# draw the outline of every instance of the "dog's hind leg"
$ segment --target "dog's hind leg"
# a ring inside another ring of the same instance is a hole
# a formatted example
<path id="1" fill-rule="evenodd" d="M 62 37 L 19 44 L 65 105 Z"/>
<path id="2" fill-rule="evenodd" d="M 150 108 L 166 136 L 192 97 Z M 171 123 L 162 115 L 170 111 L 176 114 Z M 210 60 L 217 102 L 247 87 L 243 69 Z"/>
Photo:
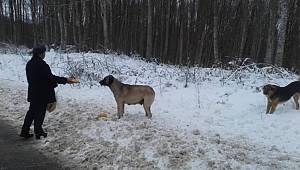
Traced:
<path id="1" fill-rule="evenodd" d="M 150 96 L 148 96 L 144 98 L 144 101 L 143 106 L 147 117 L 150 118 L 152 117 L 151 109 L 150 108 L 152 104 L 154 101 L 154 95 Z"/>
<path id="2" fill-rule="evenodd" d="M 145 105 L 145 102 L 143 106 L 147 117 L 150 118 L 152 117 L 152 112 L 151 114 L 150 106 Z"/>
<path id="3" fill-rule="evenodd" d="M 299 101 L 298 103 L 299 97 L 299 93 L 298 93 L 294 95 L 293 98 L 296 105 L 296 110 L 299 110 Z"/>

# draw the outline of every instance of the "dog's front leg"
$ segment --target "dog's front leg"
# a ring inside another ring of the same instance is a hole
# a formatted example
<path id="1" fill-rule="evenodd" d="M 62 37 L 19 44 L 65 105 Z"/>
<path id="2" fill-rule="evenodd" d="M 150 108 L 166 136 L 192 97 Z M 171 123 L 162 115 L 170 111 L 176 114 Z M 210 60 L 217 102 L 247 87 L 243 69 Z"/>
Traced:
<path id="1" fill-rule="evenodd" d="M 267 107 L 266 114 L 268 114 L 270 110 L 271 106 L 271 101 L 268 100 L 267 103 Z"/>
<path id="2" fill-rule="evenodd" d="M 118 113 L 117 114 L 119 119 L 123 116 L 124 110 L 124 102 L 118 101 L 117 104 Z"/>
<path id="3" fill-rule="evenodd" d="M 296 105 L 296 110 L 299 110 L 299 104 L 298 99 L 299 101 L 299 95 L 297 94 L 296 93 L 293 97 L 294 101 Z"/>
<path id="4" fill-rule="evenodd" d="M 270 114 L 271 114 L 275 111 L 277 106 L 279 102 L 277 101 L 272 101 L 271 106 Z"/>

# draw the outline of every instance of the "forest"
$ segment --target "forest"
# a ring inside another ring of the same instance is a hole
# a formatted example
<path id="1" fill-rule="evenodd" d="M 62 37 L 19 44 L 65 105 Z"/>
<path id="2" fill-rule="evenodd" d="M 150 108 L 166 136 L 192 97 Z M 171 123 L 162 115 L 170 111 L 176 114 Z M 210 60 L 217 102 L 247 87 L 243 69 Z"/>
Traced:
<path id="1" fill-rule="evenodd" d="M 218 65 L 224 65 L 232 60 L 248 58 L 257 63 L 265 63 L 290 68 L 300 69 L 300 0 L 56 0 L 55 0 L 0 0 L 0 42 L 9 44 L 24 45 L 30 48 L 37 44 L 45 44 L 50 47 L 65 50 L 101 52 L 116 52 L 121 54 L 142 56 L 147 59 L 156 59 L 163 63 L 207 67 Z"/>

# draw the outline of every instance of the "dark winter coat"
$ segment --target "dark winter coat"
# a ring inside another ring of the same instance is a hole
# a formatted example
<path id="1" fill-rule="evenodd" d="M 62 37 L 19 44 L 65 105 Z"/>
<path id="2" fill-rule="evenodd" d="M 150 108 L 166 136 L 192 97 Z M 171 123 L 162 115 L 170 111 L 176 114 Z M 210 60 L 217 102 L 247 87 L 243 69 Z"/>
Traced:
<path id="1" fill-rule="evenodd" d="M 28 89 L 28 99 L 27 97 L 28 102 L 50 103 L 54 102 L 56 101 L 54 88 L 57 87 L 57 84 L 66 84 L 67 82 L 67 78 L 61 77 L 56 76 L 52 74 L 49 65 L 40 57 L 35 56 L 37 57 L 32 57 L 30 61 L 29 60 L 26 66 L 26 73 L 28 84 L 29 84 Z"/>

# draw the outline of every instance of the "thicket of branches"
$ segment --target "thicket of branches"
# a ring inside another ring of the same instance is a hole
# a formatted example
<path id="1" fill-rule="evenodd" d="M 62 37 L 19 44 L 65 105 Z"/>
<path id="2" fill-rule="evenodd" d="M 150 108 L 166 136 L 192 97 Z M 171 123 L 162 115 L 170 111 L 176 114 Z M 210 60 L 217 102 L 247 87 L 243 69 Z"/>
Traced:
<path id="1" fill-rule="evenodd" d="M 70 45 L 77 50 L 99 50 L 104 51 L 111 50 L 127 54 L 138 54 L 149 59 L 153 57 L 158 58 L 161 62 L 188 65 L 210 66 L 214 64 L 227 62 L 227 56 L 243 58 L 247 57 L 256 62 L 263 62 L 280 66 L 300 68 L 300 0 L 176 0 L 54 0 L 0 0 L 0 41 L 21 45 L 33 46 L 35 44 L 41 43 L 65 49 Z"/>

